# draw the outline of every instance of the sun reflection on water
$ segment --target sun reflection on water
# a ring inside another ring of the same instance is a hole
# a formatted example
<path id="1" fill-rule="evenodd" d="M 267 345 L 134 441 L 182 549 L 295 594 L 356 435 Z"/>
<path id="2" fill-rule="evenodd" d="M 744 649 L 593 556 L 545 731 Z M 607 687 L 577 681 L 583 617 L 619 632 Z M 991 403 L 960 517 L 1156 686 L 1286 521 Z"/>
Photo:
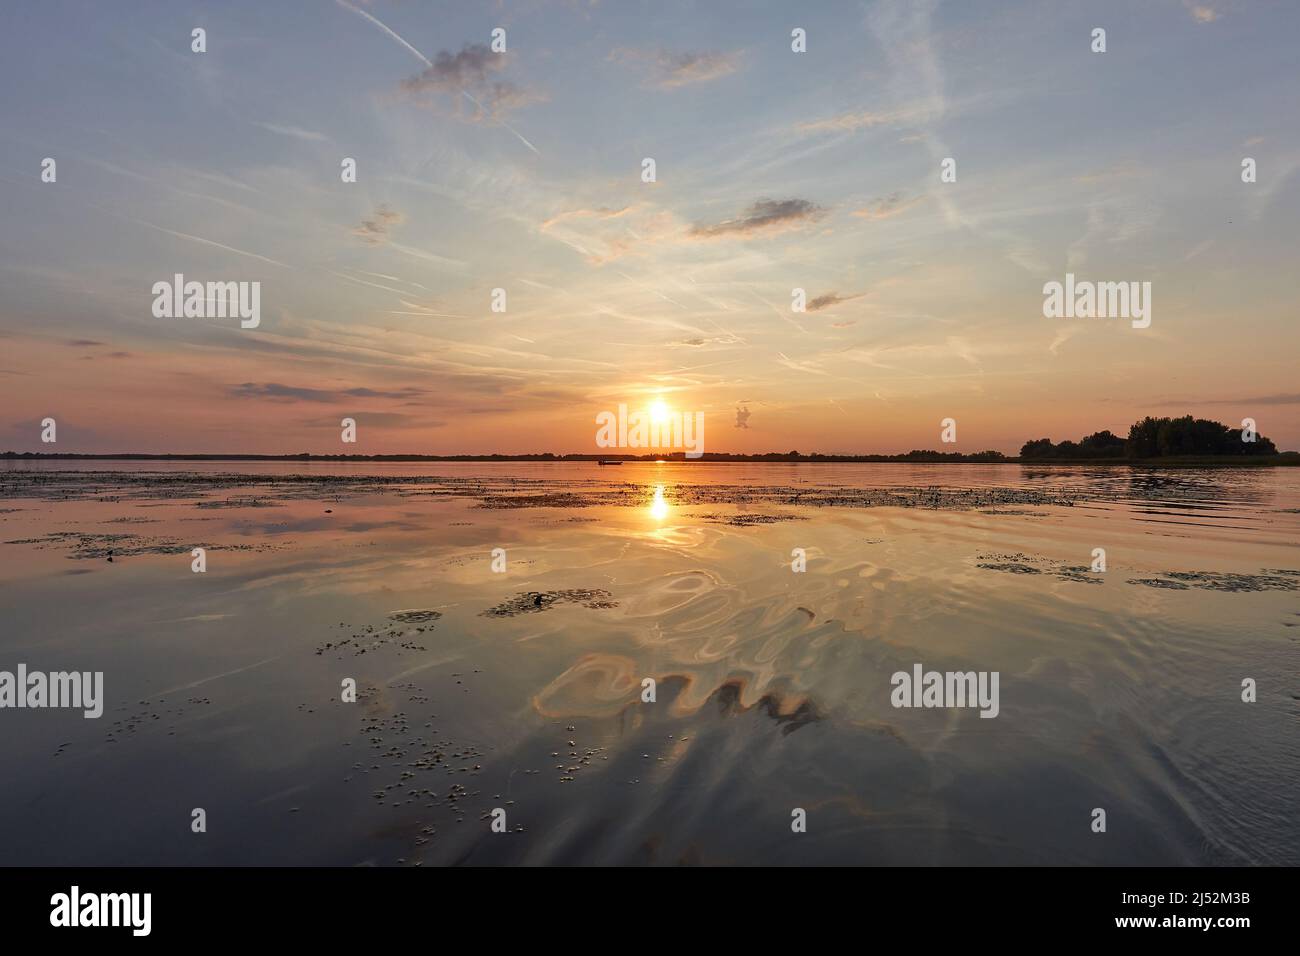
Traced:
<path id="1" fill-rule="evenodd" d="M 671 508 L 664 498 L 664 485 L 657 485 L 655 490 L 654 497 L 649 506 L 650 516 L 656 520 L 661 521 L 668 517 Z"/>

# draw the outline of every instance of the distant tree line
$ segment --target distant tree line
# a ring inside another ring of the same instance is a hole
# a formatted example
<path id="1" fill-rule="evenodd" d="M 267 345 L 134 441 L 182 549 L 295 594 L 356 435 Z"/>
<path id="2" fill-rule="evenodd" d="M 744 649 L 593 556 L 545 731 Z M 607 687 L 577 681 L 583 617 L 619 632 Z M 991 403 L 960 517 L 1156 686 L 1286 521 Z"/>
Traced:
<path id="1" fill-rule="evenodd" d="M 1179 418 L 1149 416 L 1131 426 L 1126 440 L 1106 430 L 1095 433 L 1076 442 L 1067 440 L 1055 445 L 1047 438 L 1029 441 L 1022 446 L 1019 457 L 1023 460 L 1046 459 L 1146 459 L 1187 456 L 1272 456 L 1278 454 L 1274 442 L 1257 433 L 1253 442 L 1242 441 L 1242 429 L 1233 429 L 1220 423 L 1187 415 Z"/>
<path id="2" fill-rule="evenodd" d="M 144 461 L 321 461 L 344 462 L 409 462 L 432 461 L 497 462 L 527 461 L 548 462 L 594 462 L 599 460 L 633 462 L 890 462 L 1006 462 L 1014 460 L 1000 452 L 992 450 L 973 453 L 941 452 L 933 450 L 915 450 L 902 454 L 839 454 L 803 453 L 793 450 L 788 452 L 773 452 L 752 454 L 707 452 L 697 459 L 687 459 L 683 451 L 638 454 L 606 452 L 600 454 L 580 453 L 559 454 L 553 453 L 425 455 L 298 454 L 288 455 L 240 454 L 150 454 L 138 453 L 112 454 L 5 452 L 0 455 L 0 460 L 121 460 Z"/>
<path id="3" fill-rule="evenodd" d="M 379 455 L 319 455 L 303 452 L 296 455 L 231 454 L 106 454 L 3 452 L 0 460 L 72 459 L 77 460 L 270 461 L 399 462 L 438 461 L 494 462 L 527 461 L 550 462 L 616 461 L 725 462 L 1011 462 L 1017 460 L 995 450 L 967 453 L 917 449 L 901 454 L 843 454 L 801 453 L 796 450 L 755 454 L 707 452 L 697 459 L 687 459 L 683 451 L 636 454 L 614 452 L 557 454 L 548 452 L 527 454 Z M 1131 426 L 1127 440 L 1103 429 L 1076 442 L 1067 440 L 1057 444 L 1046 438 L 1025 442 L 1020 451 L 1020 460 L 1112 460 L 1218 456 L 1245 457 L 1279 456 L 1274 442 L 1257 433 L 1253 442 L 1243 442 L 1241 430 L 1189 415 L 1178 418 L 1145 418 Z M 1287 451 L 1279 464 L 1295 464 L 1300 455 Z"/>

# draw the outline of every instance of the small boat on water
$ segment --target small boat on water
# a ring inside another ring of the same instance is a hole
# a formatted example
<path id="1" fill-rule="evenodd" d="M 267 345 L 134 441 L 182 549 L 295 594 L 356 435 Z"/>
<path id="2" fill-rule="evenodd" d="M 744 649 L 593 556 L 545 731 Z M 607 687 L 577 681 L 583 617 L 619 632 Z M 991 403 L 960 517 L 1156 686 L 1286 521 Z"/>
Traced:
<path id="1" fill-rule="evenodd" d="M 620 465 L 624 462 L 617 460 L 598 460 L 598 465 L 603 466 L 607 466 Z"/>

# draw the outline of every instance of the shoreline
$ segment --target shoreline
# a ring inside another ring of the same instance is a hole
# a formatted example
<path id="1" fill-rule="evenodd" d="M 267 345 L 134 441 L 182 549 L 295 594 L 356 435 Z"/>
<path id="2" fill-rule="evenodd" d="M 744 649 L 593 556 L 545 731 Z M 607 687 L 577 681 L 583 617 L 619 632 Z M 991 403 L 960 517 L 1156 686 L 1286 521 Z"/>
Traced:
<path id="1" fill-rule="evenodd" d="M 783 464 L 1009 465 L 1034 466 L 1092 465 L 1149 468 L 1227 468 L 1300 467 L 1300 453 L 1291 452 L 1270 456 L 1198 456 L 1134 459 L 1116 458 L 1078 459 L 1062 458 L 1026 459 L 1012 456 L 992 461 L 977 454 L 968 458 L 913 458 L 898 456 L 809 455 L 796 458 L 761 455 L 732 455 L 694 459 L 674 457 L 569 454 L 507 455 L 339 455 L 163 454 L 123 453 L 119 454 L 37 453 L 0 453 L 0 461 L 13 462 L 74 461 L 247 462 L 312 462 L 354 464 L 381 463 L 553 463 L 558 464 L 609 461 L 628 463 L 691 465 L 710 464 Z"/>

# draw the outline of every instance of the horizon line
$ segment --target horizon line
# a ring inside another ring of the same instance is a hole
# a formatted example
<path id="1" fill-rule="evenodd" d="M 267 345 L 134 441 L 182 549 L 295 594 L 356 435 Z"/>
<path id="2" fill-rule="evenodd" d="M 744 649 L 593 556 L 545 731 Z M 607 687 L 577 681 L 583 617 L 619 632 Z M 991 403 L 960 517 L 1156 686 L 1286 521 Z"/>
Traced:
<path id="1" fill-rule="evenodd" d="M 1128 458 L 1123 456 L 1062 458 L 1025 458 L 992 450 L 966 452 L 914 449 L 904 453 L 771 451 L 760 453 L 706 452 L 697 458 L 689 458 L 681 451 L 658 454 L 601 454 L 584 452 L 470 453 L 442 454 L 408 453 L 343 454 L 335 453 L 201 453 L 191 452 L 144 453 L 20 452 L 8 450 L 0 454 L 0 460 L 203 461 L 391 461 L 395 462 L 444 461 L 605 461 L 657 463 L 748 462 L 783 462 L 814 461 L 847 463 L 864 462 L 1005 464 L 1010 463 L 1041 464 L 1167 462 L 1205 460 L 1264 464 L 1288 457 L 1300 458 L 1300 451 L 1279 451 L 1271 455 L 1198 454 L 1147 458 Z"/>

